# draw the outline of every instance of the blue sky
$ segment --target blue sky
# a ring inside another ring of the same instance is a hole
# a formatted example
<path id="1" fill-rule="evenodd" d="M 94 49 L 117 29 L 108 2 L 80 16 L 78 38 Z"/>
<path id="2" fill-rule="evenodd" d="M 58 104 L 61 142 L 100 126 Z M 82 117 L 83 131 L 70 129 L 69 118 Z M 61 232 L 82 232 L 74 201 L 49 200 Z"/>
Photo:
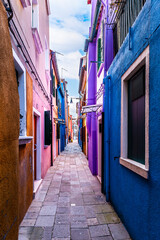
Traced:
<path id="1" fill-rule="evenodd" d="M 90 22 L 90 5 L 87 5 L 87 0 L 50 0 L 51 11 L 50 20 L 50 47 L 52 50 L 65 54 L 62 56 L 57 54 L 58 63 L 59 71 L 60 75 L 67 80 L 68 84 L 68 92 L 71 97 L 78 97 L 79 75 L 78 77 L 80 59 L 84 54 L 83 52 L 85 39 L 88 34 Z M 70 110 L 71 114 L 75 115 L 75 105 L 76 101 L 74 101 L 74 104 L 70 105 Z M 67 70 L 67 71 L 61 69 L 63 68 Z"/>

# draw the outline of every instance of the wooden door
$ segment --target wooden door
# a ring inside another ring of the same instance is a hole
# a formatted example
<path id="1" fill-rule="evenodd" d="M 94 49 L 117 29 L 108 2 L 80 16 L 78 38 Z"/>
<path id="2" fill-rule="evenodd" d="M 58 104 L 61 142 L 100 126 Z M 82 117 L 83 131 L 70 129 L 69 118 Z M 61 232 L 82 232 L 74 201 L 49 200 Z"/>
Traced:
<path id="1" fill-rule="evenodd" d="M 37 173 L 36 175 L 37 169 L 37 118 L 38 117 L 34 116 L 34 180 L 38 179 L 37 178 Z"/>

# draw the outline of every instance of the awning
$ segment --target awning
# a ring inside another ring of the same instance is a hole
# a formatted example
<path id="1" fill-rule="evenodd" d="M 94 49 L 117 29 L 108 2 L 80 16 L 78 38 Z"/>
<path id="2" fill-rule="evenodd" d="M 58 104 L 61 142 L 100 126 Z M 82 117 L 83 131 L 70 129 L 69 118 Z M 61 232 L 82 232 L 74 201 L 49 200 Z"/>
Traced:
<path id="1" fill-rule="evenodd" d="M 84 114 L 82 113 L 86 113 L 97 112 L 100 107 L 102 107 L 102 104 L 96 104 L 98 105 L 93 105 L 83 106 L 82 109 L 81 113 Z"/>

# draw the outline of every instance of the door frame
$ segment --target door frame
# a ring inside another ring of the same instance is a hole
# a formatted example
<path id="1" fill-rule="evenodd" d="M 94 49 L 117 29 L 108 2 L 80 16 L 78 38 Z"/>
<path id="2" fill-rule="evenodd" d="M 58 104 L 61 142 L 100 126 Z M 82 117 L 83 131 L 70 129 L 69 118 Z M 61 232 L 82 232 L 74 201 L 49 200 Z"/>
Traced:
<path id="1" fill-rule="evenodd" d="M 36 173 L 37 179 L 35 180 L 41 180 L 41 113 L 38 111 L 33 107 L 33 116 L 35 116 L 37 117 L 37 129 L 36 129 L 37 134 L 36 138 L 37 136 L 37 153 L 36 160 L 37 166 Z M 33 174 L 34 172 L 34 159 L 33 160 Z M 34 153 L 34 144 L 33 146 L 33 153 Z M 34 135 L 34 128 L 33 130 L 33 137 Z M 33 158 L 34 158 L 34 154 L 33 154 Z M 34 121 L 34 117 L 33 118 Z M 34 124 L 33 125 L 34 127 Z"/>
<path id="2" fill-rule="evenodd" d="M 102 183 L 102 162 L 103 158 L 102 160 L 103 157 L 102 152 L 103 133 L 101 133 L 101 146 L 99 145 L 100 141 L 99 140 L 100 136 L 99 129 L 99 124 L 101 123 L 102 125 L 102 116 L 101 114 L 98 118 L 98 122 L 97 120 L 98 123 L 98 164 L 97 162 L 98 168 L 98 174 L 97 175 L 100 182 Z M 101 169 L 100 170 L 99 168 L 99 163 L 101 160 L 101 164 L 100 165 L 101 165 Z M 99 169 L 100 171 L 101 172 L 101 176 L 99 176 Z M 101 153 L 101 159 L 99 159 L 100 155 Z M 101 148 L 101 151 L 99 151 L 100 150 Z"/>

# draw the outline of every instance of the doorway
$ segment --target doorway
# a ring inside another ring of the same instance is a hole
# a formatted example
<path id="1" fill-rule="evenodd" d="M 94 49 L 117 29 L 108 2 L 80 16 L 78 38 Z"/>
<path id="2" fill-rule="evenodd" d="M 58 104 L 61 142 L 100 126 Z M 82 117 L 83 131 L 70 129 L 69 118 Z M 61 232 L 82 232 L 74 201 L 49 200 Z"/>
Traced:
<path id="1" fill-rule="evenodd" d="M 98 120 L 98 178 L 100 182 L 102 181 L 101 177 L 102 179 L 102 118 L 101 118 L 99 119 Z"/>
<path id="2" fill-rule="evenodd" d="M 34 125 L 33 133 L 34 139 L 33 154 L 34 158 L 33 163 L 33 175 L 34 187 L 34 192 L 33 190 L 34 194 L 38 189 L 40 185 L 42 180 L 41 179 L 41 126 L 41 115 L 37 110 L 33 108 L 33 115 L 34 119 L 33 120 L 34 122 L 33 127 Z"/>

